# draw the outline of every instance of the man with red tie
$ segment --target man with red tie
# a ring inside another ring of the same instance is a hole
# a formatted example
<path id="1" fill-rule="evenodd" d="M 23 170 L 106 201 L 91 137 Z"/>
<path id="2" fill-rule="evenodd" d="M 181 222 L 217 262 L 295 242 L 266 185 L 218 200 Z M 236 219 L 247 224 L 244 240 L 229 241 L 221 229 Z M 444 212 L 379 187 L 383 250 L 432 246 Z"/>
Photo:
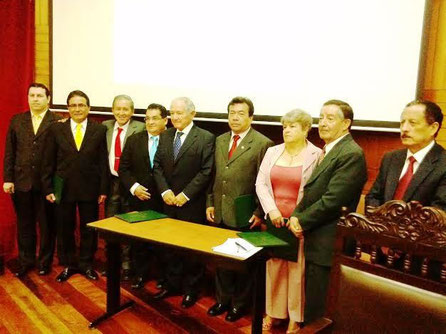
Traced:
<path id="1" fill-rule="evenodd" d="M 414 200 L 419 202 L 423 205 L 434 206 L 446 210 L 446 154 L 444 149 L 434 141 L 442 123 L 443 115 L 439 106 L 433 102 L 417 100 L 408 103 L 402 113 L 400 126 L 402 144 L 407 148 L 386 153 L 382 160 L 379 172 L 372 188 L 366 197 L 366 205 L 379 206 L 392 199 L 403 200 L 407 202 Z"/>
<path id="2" fill-rule="evenodd" d="M 126 95 L 119 95 L 114 98 L 112 105 L 112 111 L 114 119 L 107 120 L 102 123 L 107 129 L 106 135 L 108 152 L 109 168 L 111 176 L 110 183 L 110 188 L 105 205 L 105 216 L 110 217 L 120 213 L 124 213 L 130 211 L 128 203 L 128 194 L 120 185 L 120 179 L 118 173 L 122 153 L 127 140 L 130 136 L 145 129 L 144 123 L 132 119 L 134 112 L 134 103 L 130 96 Z M 130 247 L 126 244 L 122 250 L 122 280 L 129 280 L 130 276 Z"/>
<path id="3" fill-rule="evenodd" d="M 242 222 L 236 220 L 236 212 L 234 200 L 241 195 L 255 195 L 255 183 L 259 168 L 267 149 L 275 143 L 251 127 L 254 111 L 254 106 L 251 100 L 245 97 L 235 97 L 229 103 L 227 108 L 228 114 L 228 124 L 231 130 L 217 137 L 215 155 L 215 173 L 212 186 L 207 197 L 207 207 L 206 212 L 207 220 L 221 227 L 241 231 L 247 231 L 260 224 L 263 213 L 259 204 L 249 215 L 251 220 Z M 216 302 L 208 311 L 209 316 L 217 316 L 227 311 L 226 320 L 230 322 L 238 321 L 247 311 L 253 280 L 248 267 L 239 272 L 218 267 L 216 271 Z"/>

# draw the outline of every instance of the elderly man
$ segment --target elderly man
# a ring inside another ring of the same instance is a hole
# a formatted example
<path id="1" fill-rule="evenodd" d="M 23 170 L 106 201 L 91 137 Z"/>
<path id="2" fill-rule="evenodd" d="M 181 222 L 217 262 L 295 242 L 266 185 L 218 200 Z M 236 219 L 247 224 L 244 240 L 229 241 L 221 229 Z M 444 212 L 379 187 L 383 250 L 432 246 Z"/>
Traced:
<path id="1" fill-rule="evenodd" d="M 121 184 L 125 190 L 131 196 L 129 200 L 129 209 L 132 211 L 140 211 L 149 210 L 162 211 L 162 200 L 156 186 L 153 174 L 154 157 L 158 147 L 160 134 L 165 131 L 167 123 L 167 111 L 165 107 L 159 104 L 153 103 L 148 106 L 145 119 L 146 131 L 138 133 L 130 137 L 122 154 L 119 172 Z M 142 288 L 147 278 L 147 274 L 149 270 L 148 251 L 147 245 L 143 244 L 135 244 L 133 247 L 133 269 L 135 273 L 135 277 L 132 283 L 132 288 L 137 289 Z"/>
<path id="2" fill-rule="evenodd" d="M 45 200 L 41 187 L 41 162 L 49 126 L 61 117 L 48 110 L 51 96 L 47 87 L 40 83 L 32 83 L 28 89 L 28 102 L 30 110 L 14 116 L 11 121 L 7 135 L 4 160 L 4 181 L 3 188 L 5 192 L 11 194 L 17 217 L 17 232 L 19 256 L 19 267 L 15 274 L 18 278 L 25 275 L 29 269 L 36 265 L 36 223 L 39 222 L 39 228 L 40 242 L 38 260 L 38 275 L 45 275 L 50 272 L 52 263 L 55 243 L 54 209 L 52 205 Z"/>
<path id="3" fill-rule="evenodd" d="M 325 142 L 323 157 L 304 187 L 304 197 L 292 214 L 288 223 L 291 230 L 296 236 L 304 235 L 305 269 L 305 305 L 304 318 L 305 322 L 309 322 L 323 315 L 325 310 L 325 302 L 333 256 L 336 225 L 341 214 L 341 208 L 345 206 L 354 211 L 357 206 L 362 189 L 367 179 L 367 172 L 365 159 L 363 151 L 353 139 L 349 132 L 353 119 L 353 111 L 349 104 L 338 99 L 325 102 L 321 110 L 319 121 L 319 135 Z"/>
<path id="4" fill-rule="evenodd" d="M 211 180 L 214 157 L 215 136 L 209 132 L 196 126 L 193 121 L 195 114 L 195 106 L 189 98 L 181 97 L 173 100 L 170 107 L 171 121 L 174 127 L 167 130 L 161 135 L 158 149 L 155 156 L 154 173 L 156 184 L 164 202 L 164 211 L 169 217 L 197 223 L 203 223 L 205 218 L 206 192 Z M 182 307 L 187 308 L 195 304 L 198 297 L 198 290 L 201 279 L 204 273 L 204 267 L 200 263 L 192 261 L 183 257 L 179 254 L 171 254 L 167 271 L 167 282 L 155 297 L 160 299 L 183 290 L 184 294 Z"/>
<path id="5" fill-rule="evenodd" d="M 89 98 L 84 92 L 77 90 L 69 93 L 67 102 L 70 119 L 64 123 L 55 123 L 51 126 L 44 154 L 42 172 L 42 182 L 43 192 L 50 203 L 58 202 L 56 206 L 57 236 L 57 250 L 60 263 L 67 267 L 56 277 L 58 282 L 67 281 L 73 274 L 81 273 L 90 279 L 97 281 L 98 277 L 92 266 L 95 252 L 97 247 L 97 234 L 91 229 L 87 228 L 86 224 L 98 219 L 98 205 L 105 201 L 108 190 L 107 153 L 106 147 L 106 127 L 88 119 L 90 104 Z M 80 245 L 79 260 L 76 259 L 75 230 L 76 224 L 76 209 L 78 209 L 80 221 Z M 53 184 L 52 180 L 61 180 Z M 59 194 L 58 187 L 63 189 Z M 55 193 L 62 197 L 56 198 Z"/>
<path id="6" fill-rule="evenodd" d="M 401 115 L 401 141 L 406 148 L 386 153 L 382 160 L 379 173 L 370 191 L 366 197 L 366 205 L 379 206 L 392 199 L 399 199 L 407 202 L 413 200 L 418 201 L 427 206 L 434 206 L 446 210 L 446 157 L 445 150 L 435 142 L 435 138 L 442 125 L 443 115 L 439 106 L 433 102 L 416 100 L 407 104 Z"/>
<path id="7" fill-rule="evenodd" d="M 212 189 L 208 196 L 206 214 L 208 221 L 215 223 L 225 228 L 243 231 L 248 230 L 252 227 L 260 224 L 262 211 L 259 205 L 252 213 L 250 221 L 241 222 L 236 220 L 236 211 L 233 200 L 242 195 L 251 194 L 255 197 L 255 183 L 259 168 L 266 151 L 274 142 L 250 127 L 253 119 L 254 105 L 250 99 L 243 97 L 234 97 L 228 105 L 228 123 L 231 131 L 223 134 L 216 139 L 215 162 L 215 175 Z M 217 302 L 207 311 L 210 316 L 217 316 L 227 311 L 226 320 L 232 322 L 243 316 L 247 308 L 252 285 L 252 278 L 247 267 L 245 272 L 238 272 L 217 267 L 216 274 L 216 296 Z"/>
<path id="8" fill-rule="evenodd" d="M 102 124 L 106 126 L 107 130 L 106 134 L 110 175 L 111 173 L 110 190 L 105 205 L 105 217 L 111 217 L 117 214 L 129 211 L 127 200 L 127 193 L 122 193 L 120 186 L 118 171 L 119 169 L 121 155 L 127 140 L 133 134 L 144 130 L 144 123 L 132 119 L 134 112 L 134 104 L 132 98 L 126 95 L 119 95 L 114 98 L 112 105 L 112 111 L 114 119 L 104 121 Z M 122 279 L 127 281 L 130 277 L 130 245 L 125 245 L 122 250 Z"/>

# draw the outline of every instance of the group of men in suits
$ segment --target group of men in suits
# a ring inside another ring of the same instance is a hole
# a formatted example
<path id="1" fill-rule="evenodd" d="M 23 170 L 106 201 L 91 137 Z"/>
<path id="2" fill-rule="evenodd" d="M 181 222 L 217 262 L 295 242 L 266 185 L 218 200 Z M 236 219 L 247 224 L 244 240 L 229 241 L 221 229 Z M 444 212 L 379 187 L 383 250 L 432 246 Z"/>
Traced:
<path id="1" fill-rule="evenodd" d="M 97 237 L 94 231 L 86 228 L 85 224 L 98 219 L 98 205 L 105 201 L 107 217 L 125 211 L 151 209 L 165 212 L 169 217 L 197 223 L 208 221 L 221 227 L 243 231 L 259 227 L 264 215 L 257 203 L 250 220 L 243 223 L 236 221 L 234 199 L 242 195 L 255 194 L 255 179 L 264 154 L 273 142 L 252 128 L 254 107 L 250 99 L 239 97 L 232 99 L 228 106 L 229 131 L 218 137 L 194 124 L 195 106 L 188 97 L 173 99 L 170 108 L 172 127 L 167 129 L 167 109 L 160 104 L 150 104 L 146 111 L 145 124 L 130 119 L 134 112 L 133 100 L 124 94 L 114 98 L 112 109 L 115 118 L 101 125 L 88 120 L 90 105 L 88 96 L 80 90 L 68 94 L 67 103 L 70 119 L 63 123 L 58 116 L 48 111 L 50 93 L 43 84 L 32 84 L 28 91 L 30 111 L 14 116 L 8 131 L 4 164 L 4 191 L 12 195 L 17 214 L 19 255 L 19 268 L 16 274 L 21 277 L 36 264 L 36 221 L 40 228 L 40 244 L 37 262 L 39 274 L 46 275 L 51 269 L 54 247 L 54 231 L 57 231 L 57 249 L 59 261 L 66 266 L 56 279 L 62 282 L 78 272 L 90 279 L 98 279 L 92 263 L 97 244 Z M 350 134 L 354 111 L 347 103 L 339 100 L 329 100 L 321 108 L 318 131 L 325 144 L 322 157 L 304 189 L 304 197 L 291 216 L 288 225 L 292 233 L 305 236 L 305 322 L 323 315 L 333 253 L 336 226 L 343 206 L 355 210 L 368 175 L 364 154 Z M 401 139 L 405 149 L 388 153 L 384 156 L 377 179 L 366 199 L 368 205 L 380 205 L 391 199 L 418 200 L 423 204 L 445 208 L 446 154 L 441 146 L 435 143 L 435 137 L 441 127 L 443 116 L 440 108 L 434 102 L 414 101 L 407 105 L 401 116 Z M 169 251 L 164 257 L 163 279 L 158 282 L 159 291 L 154 297 L 160 299 L 179 293 L 183 294 L 182 307 L 193 306 L 199 295 L 199 288 L 204 272 L 203 264 Z M 211 317 L 227 312 L 226 321 L 237 321 L 248 307 L 252 278 L 248 269 L 240 273 L 216 268 L 216 303 L 207 311 Z M 131 268 L 135 276 L 132 286 L 137 289 L 143 286 L 148 273 L 147 248 L 142 244 L 134 244 L 129 252 L 123 251 L 124 259 L 123 276 L 129 276 Z M 76 208 L 80 218 L 80 252 L 77 260 L 74 237 Z M 54 187 L 55 176 L 63 180 L 62 197 Z"/>

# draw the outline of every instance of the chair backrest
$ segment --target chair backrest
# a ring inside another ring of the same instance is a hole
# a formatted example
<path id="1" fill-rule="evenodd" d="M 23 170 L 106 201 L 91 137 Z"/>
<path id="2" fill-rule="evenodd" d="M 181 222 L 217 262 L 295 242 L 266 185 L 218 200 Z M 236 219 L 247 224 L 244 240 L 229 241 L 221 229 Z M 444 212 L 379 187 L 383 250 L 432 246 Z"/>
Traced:
<path id="1" fill-rule="evenodd" d="M 446 212 L 432 207 L 424 207 L 417 202 L 390 201 L 377 208 L 367 207 L 364 215 L 357 213 L 347 213 L 345 209 L 337 228 L 334 263 L 332 269 L 327 305 L 327 317 L 333 321 L 332 333 L 446 333 Z"/>

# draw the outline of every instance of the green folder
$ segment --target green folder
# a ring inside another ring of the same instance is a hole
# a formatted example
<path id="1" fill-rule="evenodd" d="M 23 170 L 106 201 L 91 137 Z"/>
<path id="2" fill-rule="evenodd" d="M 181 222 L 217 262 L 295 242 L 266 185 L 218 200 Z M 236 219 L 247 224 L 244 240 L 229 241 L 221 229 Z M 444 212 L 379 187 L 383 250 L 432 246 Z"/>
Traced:
<path id="1" fill-rule="evenodd" d="M 54 194 L 56 198 L 55 202 L 56 204 L 60 204 L 62 198 L 62 194 L 64 186 L 64 179 L 61 177 L 57 175 L 54 175 L 52 179 L 53 191 Z"/>
<path id="2" fill-rule="evenodd" d="M 284 259 L 290 261 L 297 262 L 299 240 L 286 226 L 278 228 L 274 226 L 271 222 L 269 218 L 266 220 L 267 226 L 267 232 L 284 241 L 289 245 L 287 247 L 273 248 L 271 250 L 273 256 L 279 258 Z"/>
<path id="3" fill-rule="evenodd" d="M 146 210 L 148 211 L 136 211 L 122 214 L 118 214 L 114 216 L 125 221 L 129 223 L 134 223 L 153 220 L 165 218 L 169 217 L 168 216 L 159 212 L 151 210 Z"/>
<path id="4" fill-rule="evenodd" d="M 275 247 L 286 246 L 289 244 L 288 243 L 266 231 L 261 231 L 263 232 L 243 232 L 237 233 L 238 236 L 244 239 L 249 242 L 253 245 L 257 247 Z"/>
<path id="5" fill-rule="evenodd" d="M 237 227 L 243 227 L 249 225 L 249 221 L 252 216 L 254 211 L 257 207 L 254 195 L 249 194 L 247 195 L 243 195 L 235 198 L 234 202 L 236 218 Z"/>

